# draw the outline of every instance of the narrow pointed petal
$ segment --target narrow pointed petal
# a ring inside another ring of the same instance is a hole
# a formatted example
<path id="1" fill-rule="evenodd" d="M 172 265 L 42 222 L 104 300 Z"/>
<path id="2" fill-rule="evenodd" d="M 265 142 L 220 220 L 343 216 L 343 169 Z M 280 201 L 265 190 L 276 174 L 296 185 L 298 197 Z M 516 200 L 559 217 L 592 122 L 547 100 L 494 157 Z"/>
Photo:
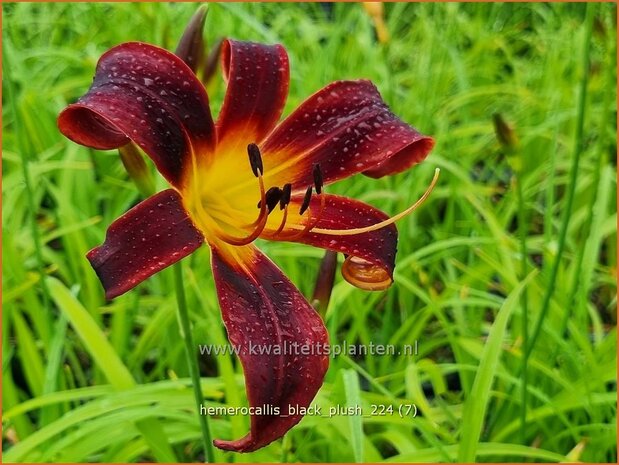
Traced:
<path id="1" fill-rule="evenodd" d="M 205 241 L 202 234 L 196 229 L 184 210 L 180 196 L 176 191 L 169 189 L 154 195 L 136 206 L 115 221 L 108 229 L 104 243 L 90 251 L 87 257 L 100 279 L 105 289 L 107 299 L 112 299 L 128 291 L 152 275 L 192 253 Z"/>
<path id="2" fill-rule="evenodd" d="M 70 139 L 80 144 L 97 149 L 110 149 L 117 148 L 133 140 L 154 162 L 161 173 L 175 186 L 181 185 L 184 169 L 191 164 L 191 155 L 205 156 L 213 150 L 215 134 L 206 92 L 194 74 L 180 58 L 165 50 L 148 44 L 133 42 L 119 45 L 106 52 L 99 61 L 93 83 L 87 93 L 74 104 L 68 106 L 59 116 L 58 125 L 61 132 Z"/>
<path id="3" fill-rule="evenodd" d="M 231 40 L 224 40 L 222 47 L 222 63 L 224 75 L 227 81 L 227 91 L 221 111 L 217 121 L 218 139 L 223 146 L 233 153 L 236 147 L 245 147 L 250 142 L 260 143 L 272 129 L 280 118 L 288 94 L 289 76 L 289 63 L 287 53 L 281 45 L 269 45 Z"/>
<path id="4" fill-rule="evenodd" d="M 391 112 L 373 84 L 368 80 L 334 82 L 311 96 L 270 134 L 261 147 L 266 164 L 277 168 L 267 178 L 268 184 L 279 185 L 290 181 L 295 186 L 312 184 L 312 167 L 320 163 L 325 184 L 362 172 L 375 178 L 402 171 L 423 160 L 433 147 L 434 141 L 402 121 Z"/>
<path id="5" fill-rule="evenodd" d="M 346 280 L 357 287 L 367 290 L 384 290 L 392 284 L 398 233 L 394 224 L 374 231 L 353 235 L 342 236 L 309 232 L 302 234 L 302 229 L 309 216 L 307 212 L 302 216 L 298 213 L 303 200 L 303 195 L 298 193 L 292 196 L 286 226 L 280 234 L 275 234 L 280 223 L 280 213 L 274 212 L 271 216 L 267 228 L 262 237 L 266 239 L 298 242 L 345 254 L 346 258 L 341 271 Z M 320 194 L 325 196 L 325 205 L 314 227 L 324 229 L 349 229 L 365 227 L 385 221 L 389 217 L 379 210 L 362 202 L 350 198 L 327 194 Z M 310 203 L 311 218 L 315 218 L 321 210 L 321 202 L 319 196 L 313 196 Z"/>
<path id="6" fill-rule="evenodd" d="M 212 249 L 212 266 L 223 318 L 231 344 L 240 350 L 239 357 L 243 366 L 248 397 L 250 406 L 279 409 L 279 415 L 265 414 L 251 416 L 251 433 L 240 439 L 232 441 L 216 440 L 213 444 L 222 449 L 240 452 L 250 452 L 262 447 L 281 437 L 303 418 L 298 414 L 289 415 L 289 406 L 308 407 L 322 384 L 328 365 L 328 358 L 324 350 L 328 340 L 326 330 L 318 314 L 280 270 L 265 256 L 253 246 L 232 248 L 223 246 Z M 259 354 L 260 350 L 271 350 L 270 354 Z"/>

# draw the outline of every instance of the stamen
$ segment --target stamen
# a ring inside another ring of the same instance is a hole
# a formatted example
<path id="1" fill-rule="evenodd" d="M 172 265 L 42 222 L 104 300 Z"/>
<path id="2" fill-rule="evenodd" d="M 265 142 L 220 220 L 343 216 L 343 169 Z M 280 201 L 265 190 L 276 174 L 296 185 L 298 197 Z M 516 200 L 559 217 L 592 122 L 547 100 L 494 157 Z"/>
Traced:
<path id="1" fill-rule="evenodd" d="M 313 230 L 320 220 L 324 211 L 326 202 L 326 195 L 319 195 L 320 201 L 320 207 L 317 215 L 312 218 L 312 208 L 310 206 L 312 186 L 309 186 L 306 192 L 300 212 L 301 215 L 310 207 L 310 213 L 302 229 L 296 233 L 288 234 L 282 237 L 284 240 L 291 241 L 297 240 L 312 230 Z M 283 228 L 283 227 L 275 233 L 276 236 Z M 293 226 L 292 229 L 298 229 Z"/>
<path id="2" fill-rule="evenodd" d="M 288 183 L 283 186 L 282 190 L 282 194 L 280 200 L 280 210 L 282 210 L 289 204 L 291 196 L 291 187 L 292 187 L 290 183 Z"/>
<path id="3" fill-rule="evenodd" d="M 299 212 L 300 215 L 303 215 L 305 211 L 306 211 L 310 204 L 312 193 L 312 186 L 309 186 L 307 189 L 301 206 Z"/>
<path id="4" fill-rule="evenodd" d="M 253 174 L 257 177 L 264 174 L 263 164 L 261 155 L 259 147 L 254 143 L 250 143 L 247 147 L 250 163 L 252 170 Z"/>
<path id="5" fill-rule="evenodd" d="M 319 164 L 315 164 L 313 168 L 313 173 L 312 171 L 313 176 L 315 189 L 317 194 L 321 194 L 322 190 L 323 183 L 323 179 L 321 169 Z"/>
<path id="6" fill-rule="evenodd" d="M 311 228 L 312 232 L 320 234 L 334 235 L 343 236 L 360 234 L 381 229 L 395 222 L 411 213 L 419 207 L 427 198 L 433 190 L 438 180 L 440 172 L 440 168 L 436 168 L 435 173 L 430 185 L 419 200 L 405 210 L 386 220 L 376 224 L 365 227 L 341 230 L 333 229 Z M 298 225 L 295 229 L 301 229 Z M 307 232 L 304 227 L 302 231 Z"/>
<path id="7" fill-rule="evenodd" d="M 279 206 L 280 204 L 280 210 L 284 210 L 283 211 L 282 219 L 278 228 L 273 235 L 276 236 L 281 233 L 286 223 L 288 214 L 288 206 L 290 201 L 291 195 L 291 185 L 292 184 L 288 183 L 283 186 Z"/>
<path id="8" fill-rule="evenodd" d="M 274 236 L 276 236 L 282 232 L 286 223 L 288 214 L 288 207 L 287 203 L 284 207 L 282 219 L 280 224 L 277 230 L 275 231 Z"/>
<path id="9" fill-rule="evenodd" d="M 270 213 L 280 201 L 282 194 L 282 190 L 278 187 L 270 187 L 266 193 L 266 202 L 268 210 L 268 213 Z M 256 207 L 260 208 L 263 201 L 259 201 Z"/>

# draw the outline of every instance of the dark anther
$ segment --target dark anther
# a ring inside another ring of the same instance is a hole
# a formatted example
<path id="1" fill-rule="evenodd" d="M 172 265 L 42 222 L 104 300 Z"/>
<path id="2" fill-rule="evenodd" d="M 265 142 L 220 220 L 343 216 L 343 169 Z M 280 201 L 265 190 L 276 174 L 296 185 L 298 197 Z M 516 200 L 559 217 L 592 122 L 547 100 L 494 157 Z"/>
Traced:
<path id="1" fill-rule="evenodd" d="M 292 184 L 288 183 L 283 186 L 282 190 L 282 194 L 280 200 L 280 210 L 283 210 L 290 201 L 291 195 L 291 185 Z"/>
<path id="2" fill-rule="evenodd" d="M 309 186 L 306 191 L 299 213 L 301 216 L 306 211 L 310 204 L 310 202 L 312 194 L 312 186 Z"/>
<path id="3" fill-rule="evenodd" d="M 316 191 L 317 194 L 321 194 L 323 183 L 323 179 L 321 170 L 319 164 L 315 164 L 313 168 L 313 174 L 314 184 Z"/>
<path id="4" fill-rule="evenodd" d="M 250 163 L 254 176 L 258 177 L 264 173 L 262 159 L 260 151 L 258 146 L 254 143 L 250 143 L 247 147 Z"/>
<path id="5" fill-rule="evenodd" d="M 268 189 L 265 195 L 267 207 L 269 214 L 280 201 L 282 194 L 282 190 L 278 187 L 272 187 Z M 261 208 L 261 201 L 259 201 L 256 207 Z"/>

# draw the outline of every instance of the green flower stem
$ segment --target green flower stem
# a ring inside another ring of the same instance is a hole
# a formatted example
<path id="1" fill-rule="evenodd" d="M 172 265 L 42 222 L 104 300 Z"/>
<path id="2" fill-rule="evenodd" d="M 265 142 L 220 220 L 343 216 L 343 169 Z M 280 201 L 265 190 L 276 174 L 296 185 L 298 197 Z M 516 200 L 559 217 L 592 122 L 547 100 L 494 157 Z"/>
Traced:
<path id="1" fill-rule="evenodd" d="M 585 25 L 584 46 L 581 69 L 582 73 L 578 99 L 578 109 L 574 149 L 567 189 L 567 198 L 559 236 L 557 253 L 551 271 L 550 277 L 539 316 L 529 342 L 525 349 L 523 360 L 523 366 L 527 363 L 530 355 L 541 332 L 542 326 L 550 306 L 550 302 L 554 293 L 556 280 L 565 246 L 575 193 L 582 147 L 589 69 L 589 57 L 590 53 L 592 28 L 595 8 L 595 4 L 587 4 Z"/>
<path id="2" fill-rule="evenodd" d="M 518 202 L 518 233 L 520 237 L 521 269 L 522 280 L 526 278 L 528 271 L 527 259 L 528 255 L 526 239 L 527 240 L 526 214 L 523 187 L 523 177 L 521 172 L 516 179 Z M 520 431 L 522 444 L 526 444 L 526 434 L 527 430 L 526 426 L 527 416 L 528 394 L 527 388 L 528 380 L 527 370 L 528 368 L 528 361 L 525 356 L 522 365 L 522 380 L 521 403 L 520 415 L 521 427 Z M 521 294 L 522 308 L 522 346 L 526 348 L 528 345 L 528 297 L 527 288 L 524 287 Z"/>
<path id="3" fill-rule="evenodd" d="M 191 331 L 183 280 L 182 264 L 179 262 L 173 266 L 174 270 L 176 294 L 178 307 L 178 316 L 181 328 L 182 337 L 185 345 L 187 360 L 191 377 L 201 430 L 205 455 L 205 462 L 210 463 L 214 463 L 214 450 L 212 442 L 212 437 L 208 417 L 200 413 L 200 408 L 203 403 L 203 397 L 201 387 L 198 364 L 195 355 L 195 348 Z"/>

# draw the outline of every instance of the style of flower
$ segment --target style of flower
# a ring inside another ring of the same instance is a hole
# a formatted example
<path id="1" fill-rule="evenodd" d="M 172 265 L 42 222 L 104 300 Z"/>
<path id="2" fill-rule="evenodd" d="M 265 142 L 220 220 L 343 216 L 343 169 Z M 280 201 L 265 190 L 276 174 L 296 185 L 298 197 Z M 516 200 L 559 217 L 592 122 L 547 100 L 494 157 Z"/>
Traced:
<path id="1" fill-rule="evenodd" d="M 185 62 L 171 52 L 141 42 L 124 43 L 109 50 L 100 58 L 92 85 L 86 94 L 59 114 L 58 125 L 63 135 L 80 144 L 100 150 L 116 149 L 133 141 L 148 155 L 172 186 L 135 206 L 109 226 L 104 243 L 86 255 L 103 284 L 108 300 L 123 294 L 152 275 L 192 253 L 205 242 L 210 247 L 212 268 L 223 319 L 231 343 L 240 349 L 249 405 L 277 408 L 282 415 L 252 415 L 250 433 L 235 441 L 215 440 L 217 448 L 242 452 L 255 451 L 282 436 L 303 417 L 299 414 L 285 416 L 289 406 L 308 407 L 321 385 L 328 366 L 327 352 L 314 350 L 250 353 L 248 346 L 319 347 L 329 343 L 322 319 L 289 280 L 253 243 L 255 239 L 297 242 L 343 253 L 346 258 L 341 270 L 345 280 L 362 289 L 383 290 L 392 283 L 397 237 L 394 221 L 413 210 L 414 206 L 391 218 L 375 208 L 353 199 L 324 193 L 324 186 L 358 172 L 376 178 L 406 170 L 426 157 L 434 143 L 390 112 L 373 83 L 365 80 L 335 82 L 316 92 L 278 125 L 288 92 L 290 62 L 283 46 L 225 40 L 222 49 L 222 65 L 228 88 L 217 120 L 213 122 L 205 89 Z"/>

